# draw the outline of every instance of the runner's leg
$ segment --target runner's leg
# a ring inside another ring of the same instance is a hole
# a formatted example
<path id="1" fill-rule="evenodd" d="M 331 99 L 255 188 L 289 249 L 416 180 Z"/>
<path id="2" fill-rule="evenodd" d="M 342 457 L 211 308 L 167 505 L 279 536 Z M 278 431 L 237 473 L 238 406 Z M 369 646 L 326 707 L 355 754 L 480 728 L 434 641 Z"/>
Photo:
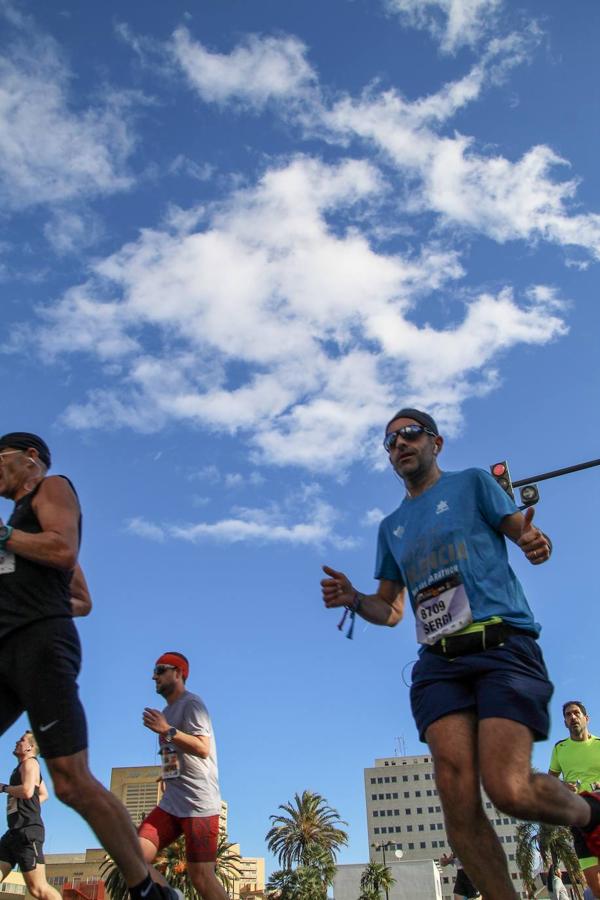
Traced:
<path id="1" fill-rule="evenodd" d="M 479 722 L 479 759 L 482 782 L 486 792 L 494 804 L 501 810 L 520 819 L 558 825 L 585 826 L 590 820 L 590 808 L 585 800 L 567 789 L 558 778 L 545 774 L 534 774 L 531 770 L 531 754 L 533 739 L 530 729 L 521 723 L 501 718 L 486 718 Z M 502 752 L 502 748 L 511 748 L 509 753 Z"/>
<path id="2" fill-rule="evenodd" d="M 439 719 L 428 727 L 425 736 L 433 757 L 436 783 L 442 804 L 449 843 L 462 862 L 467 873 L 483 894 L 495 900 L 515 900 L 517 896 L 510 877 L 506 858 L 498 838 L 483 808 L 479 780 L 477 737 L 478 722 L 473 711 L 450 714 Z"/>
<path id="3" fill-rule="evenodd" d="M 148 874 L 148 867 L 144 861 L 135 829 L 125 808 L 116 797 L 94 778 L 88 767 L 86 749 L 69 756 L 46 759 L 46 763 L 53 781 L 55 791 L 60 800 L 77 811 L 91 827 L 106 850 L 120 869 L 128 886 L 133 887 L 144 881 Z"/>
<path id="4" fill-rule="evenodd" d="M 22 872 L 28 891 L 36 900 L 61 900 L 61 894 L 47 882 L 44 864 L 37 864 L 35 868 L 29 871 Z"/>
<path id="5" fill-rule="evenodd" d="M 225 891 L 223 886 L 216 876 L 215 869 L 215 863 L 211 862 L 188 862 L 188 871 L 192 882 L 194 886 L 203 900 L 228 900 L 228 895 Z"/>

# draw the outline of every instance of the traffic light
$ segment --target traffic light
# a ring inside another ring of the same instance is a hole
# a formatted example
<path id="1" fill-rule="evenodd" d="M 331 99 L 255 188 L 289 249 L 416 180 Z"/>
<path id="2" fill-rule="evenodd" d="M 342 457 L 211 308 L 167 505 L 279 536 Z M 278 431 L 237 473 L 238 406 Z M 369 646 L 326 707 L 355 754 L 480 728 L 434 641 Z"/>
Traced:
<path id="1" fill-rule="evenodd" d="M 521 508 L 532 506 L 538 502 L 540 498 L 537 485 L 533 484 L 528 484 L 520 488 L 520 492 Z"/>
<path id="2" fill-rule="evenodd" d="M 514 494 L 507 461 L 502 461 L 490 466 L 491 473 L 497 482 L 514 501 Z"/>

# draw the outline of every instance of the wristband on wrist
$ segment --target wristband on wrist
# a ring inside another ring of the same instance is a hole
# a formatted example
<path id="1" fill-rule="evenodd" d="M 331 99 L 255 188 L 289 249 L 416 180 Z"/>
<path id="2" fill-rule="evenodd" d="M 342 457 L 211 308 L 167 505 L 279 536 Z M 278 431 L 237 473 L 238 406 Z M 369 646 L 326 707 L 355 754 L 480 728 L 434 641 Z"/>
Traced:
<path id="1" fill-rule="evenodd" d="M 9 525 L 0 525 L 0 550 L 4 550 L 6 544 L 10 538 L 13 531 L 13 527 Z"/>

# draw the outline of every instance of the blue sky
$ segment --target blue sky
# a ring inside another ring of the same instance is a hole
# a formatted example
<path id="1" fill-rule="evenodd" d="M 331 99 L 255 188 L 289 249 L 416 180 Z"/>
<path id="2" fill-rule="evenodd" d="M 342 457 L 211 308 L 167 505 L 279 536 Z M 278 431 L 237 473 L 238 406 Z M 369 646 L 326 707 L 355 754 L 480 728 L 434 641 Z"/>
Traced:
<path id="1" fill-rule="evenodd" d="M 416 655 L 412 620 L 390 631 L 358 623 L 354 642 L 343 639 L 319 598 L 320 563 L 343 569 L 364 590 L 371 589 L 377 522 L 402 499 L 381 447 L 382 426 L 400 405 L 416 404 L 433 412 L 447 438 L 441 466 L 454 470 L 508 458 L 514 479 L 598 457 L 598 263 L 600 259 L 597 86 L 598 5 L 484 0 L 206 0 L 202 2 L 17 3 L 1 0 L 0 145 L 3 431 L 28 429 L 44 435 L 53 449 L 55 471 L 72 477 L 85 510 L 82 561 L 94 596 L 94 615 L 79 623 L 85 651 L 81 688 L 90 721 L 92 769 L 106 782 L 112 765 L 148 765 L 156 759 L 153 738 L 141 725 L 141 709 L 155 701 L 150 675 L 153 661 L 163 649 L 179 649 L 191 658 L 190 688 L 205 697 L 216 727 L 223 794 L 230 804 L 230 835 L 247 855 L 264 855 L 270 813 L 305 787 L 322 793 L 349 823 L 350 843 L 341 862 L 367 858 L 362 770 L 404 742 L 409 753 L 420 752 L 401 672 Z M 551 741 L 562 737 L 561 701 L 580 696 L 599 717 L 593 640 L 581 639 L 596 622 L 597 469 L 542 484 L 536 520 L 553 537 L 555 552 L 547 567 L 533 569 L 511 553 L 543 631 L 542 644 L 556 688 Z M 48 851 L 73 851 L 95 843 L 80 819 L 52 799 L 47 806 Z M 2 740 L 7 774 L 18 723 Z M 546 769 L 552 745 L 537 746 L 534 762 Z"/>

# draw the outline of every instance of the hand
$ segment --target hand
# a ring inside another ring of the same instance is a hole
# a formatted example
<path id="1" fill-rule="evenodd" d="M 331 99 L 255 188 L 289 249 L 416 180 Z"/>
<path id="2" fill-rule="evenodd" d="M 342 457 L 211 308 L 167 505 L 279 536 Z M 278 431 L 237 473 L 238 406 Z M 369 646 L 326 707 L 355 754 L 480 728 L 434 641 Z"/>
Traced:
<path id="1" fill-rule="evenodd" d="M 524 512 L 521 536 L 517 543 L 521 548 L 530 562 L 534 565 L 538 565 L 548 560 L 550 553 L 550 546 L 544 534 L 538 529 L 531 524 L 535 511 L 533 507 L 530 507 Z"/>
<path id="2" fill-rule="evenodd" d="M 330 577 L 321 581 L 322 593 L 324 603 L 327 608 L 333 608 L 343 606 L 352 606 L 356 595 L 356 591 L 349 580 L 344 574 L 333 569 L 323 564 L 322 569 Z"/>
<path id="3" fill-rule="evenodd" d="M 453 856 L 449 854 L 444 854 L 440 859 L 440 864 L 444 867 L 452 863 Z"/>
<path id="4" fill-rule="evenodd" d="M 143 725 L 158 734 L 164 734 L 169 729 L 170 725 L 164 716 L 159 710 L 151 708 L 145 708 L 143 712 Z"/>
<path id="5" fill-rule="evenodd" d="M 579 792 L 578 791 L 578 787 L 577 783 L 567 782 L 565 781 L 564 783 L 567 788 L 571 791 L 575 793 Z"/>

